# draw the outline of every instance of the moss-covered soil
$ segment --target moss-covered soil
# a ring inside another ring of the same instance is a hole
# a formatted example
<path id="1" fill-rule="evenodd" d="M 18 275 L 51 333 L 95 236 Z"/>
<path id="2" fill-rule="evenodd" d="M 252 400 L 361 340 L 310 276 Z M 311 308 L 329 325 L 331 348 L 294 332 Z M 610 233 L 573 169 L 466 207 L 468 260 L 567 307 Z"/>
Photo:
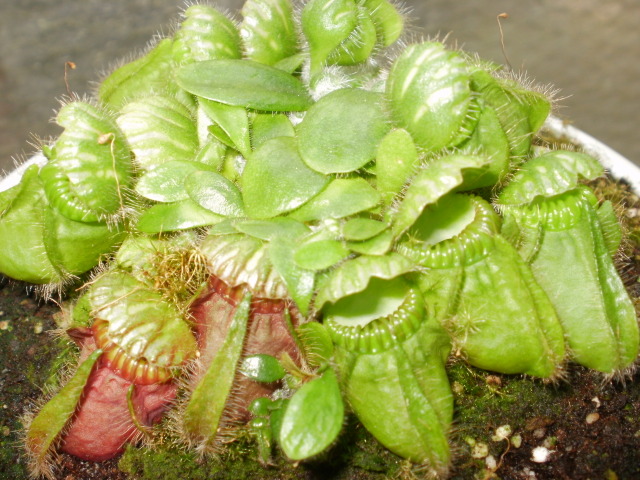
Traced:
<path id="1" fill-rule="evenodd" d="M 495 375 L 468 367 L 461 360 L 451 363 L 449 372 L 456 399 L 456 423 L 453 437 L 454 457 L 451 479 L 565 480 L 640 480 L 640 372 L 628 377 L 625 382 L 606 382 L 601 375 L 576 366 L 569 366 L 563 379 L 554 384 L 517 376 Z M 295 465 L 277 456 L 272 467 L 264 469 L 257 460 L 251 445 L 252 438 L 246 431 L 218 461 L 200 461 L 194 453 L 177 450 L 168 443 L 154 449 L 129 447 L 120 458 L 101 463 L 83 462 L 69 456 L 61 456 L 58 478 L 66 480 L 175 479 L 355 479 L 422 478 L 423 473 L 380 447 L 357 422 L 350 418 L 337 444 L 321 458 Z M 0 479 L 28 479 L 26 463 L 20 444 L 21 417 L 40 397 L 45 385 L 53 383 L 64 353 L 64 343 L 51 335 L 56 326 L 53 316 L 59 309 L 56 304 L 40 302 L 22 286 L 0 283 Z M 640 219 L 638 198 L 618 190 L 611 192 L 609 185 L 603 184 L 598 188 L 620 205 L 630 240 L 625 251 L 624 279 L 633 295 L 639 297 L 640 251 L 637 245 Z"/>

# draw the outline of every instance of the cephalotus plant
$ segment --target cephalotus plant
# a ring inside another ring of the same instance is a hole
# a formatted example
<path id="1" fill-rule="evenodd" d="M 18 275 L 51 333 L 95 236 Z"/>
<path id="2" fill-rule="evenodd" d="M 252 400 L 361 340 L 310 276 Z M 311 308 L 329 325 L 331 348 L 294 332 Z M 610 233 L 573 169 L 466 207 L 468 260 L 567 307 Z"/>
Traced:
<path id="1" fill-rule="evenodd" d="M 404 16 L 389 0 L 246 0 L 239 23 L 207 5 L 189 5 L 173 34 L 156 40 L 143 56 L 117 68 L 103 80 L 92 99 L 69 98 L 56 117 L 63 134 L 41 148 L 47 162 L 27 168 L 18 184 L 0 193 L 0 271 L 11 278 L 52 288 L 81 283 L 80 295 L 69 297 L 65 334 L 80 347 L 76 368 L 26 421 L 25 443 L 33 474 L 54 477 L 56 450 L 97 461 L 116 456 L 127 442 L 151 439 L 159 427 L 188 448 L 214 455 L 247 423 L 257 440 L 257 456 L 267 465 L 276 446 L 294 462 L 320 454 L 337 440 L 348 410 L 390 451 L 444 477 L 452 460 L 448 440 L 455 411 L 445 365 L 452 353 L 480 369 L 555 380 L 570 361 L 615 377 L 631 370 L 638 355 L 637 315 L 613 263 L 622 236 L 611 203 L 600 203 L 584 182 L 604 174 L 599 162 L 581 152 L 555 149 L 536 136 L 553 105 L 544 89 L 532 89 L 506 70 L 433 40 L 408 44 L 402 37 Z"/>

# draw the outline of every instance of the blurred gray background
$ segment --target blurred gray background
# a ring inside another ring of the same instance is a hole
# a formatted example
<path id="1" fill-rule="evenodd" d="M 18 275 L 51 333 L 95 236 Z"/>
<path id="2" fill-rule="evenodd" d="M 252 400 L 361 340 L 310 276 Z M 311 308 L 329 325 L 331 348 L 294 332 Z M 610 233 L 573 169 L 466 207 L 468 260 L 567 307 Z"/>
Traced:
<path id="1" fill-rule="evenodd" d="M 449 35 L 449 40 L 488 59 L 504 63 L 496 17 L 505 11 L 510 17 L 501 21 L 508 58 L 513 68 L 525 70 L 540 83 L 556 85 L 563 97 L 558 114 L 606 143 L 640 165 L 640 143 L 637 132 L 640 111 L 640 0 L 457 0 L 406 0 L 404 4 L 410 12 L 411 29 L 417 36 Z M 66 95 L 64 76 L 65 62 L 72 60 L 78 67 L 68 73 L 68 81 L 72 90 L 81 94 L 91 92 L 91 85 L 110 64 L 134 51 L 141 51 L 154 33 L 169 30 L 184 2 L 174 0 L 0 0 L 0 170 L 12 168 L 13 159 L 34 152 L 33 139 L 58 135 L 59 129 L 49 121 L 60 104 L 56 99 Z M 243 0 L 219 0 L 216 5 L 236 14 Z"/>

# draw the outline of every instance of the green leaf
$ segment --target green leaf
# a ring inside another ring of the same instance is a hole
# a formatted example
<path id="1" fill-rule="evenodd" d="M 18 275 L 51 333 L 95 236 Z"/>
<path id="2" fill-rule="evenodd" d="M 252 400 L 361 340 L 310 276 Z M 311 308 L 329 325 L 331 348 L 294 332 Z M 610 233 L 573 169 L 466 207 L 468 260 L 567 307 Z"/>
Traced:
<path id="1" fill-rule="evenodd" d="M 204 171 L 196 171 L 191 174 L 185 179 L 184 186 L 189 197 L 196 203 L 202 207 L 216 214 L 228 217 L 238 217 L 243 216 L 244 212 L 241 193 L 235 185 L 224 177 L 216 172 Z"/>
<path id="2" fill-rule="evenodd" d="M 295 139 L 288 137 L 279 137 L 265 143 L 248 159 L 247 164 L 242 174 L 241 182 L 245 206 L 247 214 L 254 218 L 270 218 L 297 208 L 319 192 L 328 183 L 328 178 L 310 169 L 301 159 L 297 149 Z"/>
<path id="3" fill-rule="evenodd" d="M 339 89 L 323 97 L 307 112 L 303 121 L 298 127 L 300 153 L 306 164 L 314 170 L 326 174 L 330 173 L 349 172 L 359 169 L 374 159 L 379 143 L 388 131 L 389 127 L 382 105 L 382 94 L 358 89 Z"/>
<path id="4" fill-rule="evenodd" d="M 292 238 L 296 238 L 309 232 L 309 228 L 301 222 L 285 217 L 266 220 L 255 220 L 251 219 L 240 221 L 235 224 L 235 228 L 236 232 L 241 232 L 256 238 L 263 240 L 268 241 L 280 236 Z"/>
<path id="5" fill-rule="evenodd" d="M 394 238 L 393 234 L 390 230 L 386 230 L 381 233 L 371 238 L 357 242 L 353 241 L 347 243 L 347 246 L 351 251 L 365 255 L 384 255 L 392 248 Z"/>
<path id="6" fill-rule="evenodd" d="M 375 172 L 377 180 L 377 188 L 383 195 L 386 203 L 390 202 L 396 194 L 400 192 L 414 171 L 418 164 L 419 156 L 415 145 L 409 133 L 403 129 L 394 129 L 385 136 L 380 143 L 377 150 L 376 159 Z"/>
<path id="7" fill-rule="evenodd" d="M 342 260 L 349 255 L 349 250 L 339 241 L 327 239 L 318 241 L 306 242 L 299 246 L 295 251 L 294 258 L 297 265 L 304 269 L 311 270 L 322 270 L 328 268 Z"/>
<path id="8" fill-rule="evenodd" d="M 179 86 L 194 95 L 221 103 L 265 111 L 304 111 L 312 104 L 312 100 L 303 84 L 296 78 L 279 69 L 248 60 L 212 60 L 192 64 L 184 66 L 178 70 L 176 75 Z"/>
<path id="9" fill-rule="evenodd" d="M 309 221 L 333 218 L 334 219 L 346 217 L 362 211 L 372 209 L 380 203 L 381 198 L 377 191 L 364 179 L 357 177 L 349 179 L 336 179 L 330 182 L 324 190 L 308 201 L 297 210 L 291 213 L 290 217 L 302 221 Z"/>
<path id="10" fill-rule="evenodd" d="M 271 383 L 282 379 L 286 372 L 278 360 L 273 356 L 265 354 L 256 354 L 245 357 L 242 362 L 239 369 L 240 373 L 241 373 L 253 381 L 264 383 Z"/>
<path id="11" fill-rule="evenodd" d="M 160 202 L 173 202 L 185 200 L 189 197 L 184 184 L 186 178 L 193 173 L 202 170 L 211 170 L 211 168 L 204 164 L 191 161 L 171 161 L 160 165 L 142 175 L 135 188 L 136 192 L 140 195 L 148 199 Z"/>
<path id="12" fill-rule="evenodd" d="M 315 455 L 321 452 L 334 442 L 342 428 L 344 416 L 344 407 L 335 372 L 331 369 L 327 369 L 321 376 L 312 380 L 301 387 L 290 400 L 285 412 L 280 429 L 279 441 L 284 452 L 291 460 L 301 460 Z"/>
<path id="13" fill-rule="evenodd" d="M 199 101 L 202 108 L 206 115 L 216 124 L 221 128 L 232 142 L 231 147 L 236 149 L 245 157 L 249 155 L 251 151 L 248 114 L 245 108 L 238 106 L 228 105 L 201 98 Z"/>
<path id="14" fill-rule="evenodd" d="M 347 219 L 342 228 L 342 235 L 345 240 L 358 241 L 366 240 L 379 234 L 388 227 L 384 222 L 372 219 L 360 217 Z"/>
<path id="15" fill-rule="evenodd" d="M 207 139 L 199 151 L 193 161 L 212 167 L 213 170 L 218 171 L 222 168 L 226 157 L 227 146 L 223 143 L 213 136 L 207 133 Z"/>
<path id="16" fill-rule="evenodd" d="M 296 238 L 282 236 L 278 236 L 269 242 L 269 258 L 273 266 L 284 282 L 291 297 L 294 301 L 303 315 L 306 315 L 314 290 L 315 276 L 315 272 L 301 268 L 294 262 L 293 253 L 297 245 Z"/>
<path id="17" fill-rule="evenodd" d="M 295 131 L 291 122 L 285 114 L 256 114 L 252 123 L 252 140 L 253 148 L 256 149 L 270 139 L 284 136 L 295 137 Z"/>
<path id="18" fill-rule="evenodd" d="M 281 60 L 274 65 L 274 67 L 287 73 L 292 74 L 302 67 L 304 62 L 307 57 L 305 54 L 301 53 L 300 54 L 296 54 Z"/>
<path id="19" fill-rule="evenodd" d="M 221 221 L 223 217 L 203 208 L 189 198 L 183 201 L 171 203 L 154 205 L 143 213 L 139 219 L 136 228 L 141 232 L 154 234 L 182 230 L 216 224 Z"/>

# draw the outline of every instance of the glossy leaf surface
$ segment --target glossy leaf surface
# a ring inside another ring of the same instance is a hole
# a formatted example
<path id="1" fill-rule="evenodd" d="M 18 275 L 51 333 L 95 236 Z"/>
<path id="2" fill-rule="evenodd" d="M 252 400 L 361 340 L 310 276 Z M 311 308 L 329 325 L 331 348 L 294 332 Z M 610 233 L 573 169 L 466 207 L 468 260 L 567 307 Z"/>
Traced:
<path id="1" fill-rule="evenodd" d="M 294 394 L 286 408 L 279 432 L 279 442 L 286 455 L 293 460 L 300 460 L 311 457 L 321 452 L 333 442 L 342 428 L 344 416 L 344 407 L 335 372 L 329 368 L 319 377 L 312 380 L 304 385 Z"/>
<path id="2" fill-rule="evenodd" d="M 298 111 L 305 110 L 311 106 L 312 101 L 302 83 L 294 77 L 276 68 L 247 60 L 211 60 L 184 66 L 177 71 L 177 82 L 185 90 L 197 96 L 229 105 L 239 106 L 262 111 Z"/>

